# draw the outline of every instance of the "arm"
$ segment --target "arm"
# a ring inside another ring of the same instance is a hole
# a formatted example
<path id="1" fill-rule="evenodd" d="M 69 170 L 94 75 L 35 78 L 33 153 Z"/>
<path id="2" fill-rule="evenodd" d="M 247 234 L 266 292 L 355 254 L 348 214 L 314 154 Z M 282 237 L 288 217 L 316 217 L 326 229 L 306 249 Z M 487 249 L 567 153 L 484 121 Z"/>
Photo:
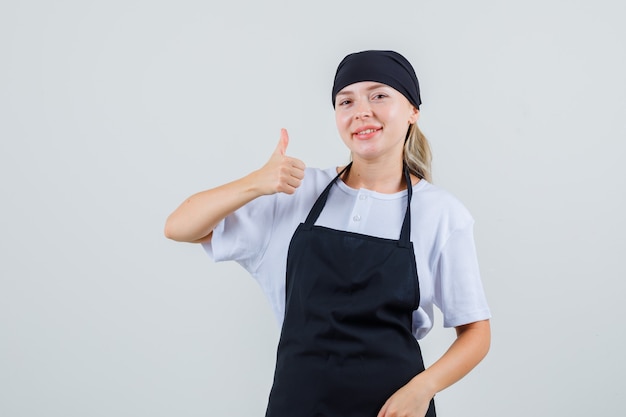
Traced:
<path id="1" fill-rule="evenodd" d="M 379 413 L 378 417 L 418 416 L 423 417 L 427 411 L 429 403 L 436 393 L 444 389 L 458 381 L 473 369 L 487 354 L 490 344 L 490 324 L 488 319 L 456 327 L 457 337 L 445 354 L 430 367 L 416 376 L 389 398 Z"/>
<path id="2" fill-rule="evenodd" d="M 182 203 L 167 219 L 164 232 L 166 237 L 176 241 L 197 243 L 210 241 L 213 230 L 220 221 L 236 210 L 258 197 L 279 192 L 293 194 L 303 178 L 305 166 L 303 162 L 285 155 L 289 139 L 286 129 L 282 129 L 278 145 L 267 163 L 260 169 L 253 172 L 242 178 L 221 186 L 194 194 Z"/>

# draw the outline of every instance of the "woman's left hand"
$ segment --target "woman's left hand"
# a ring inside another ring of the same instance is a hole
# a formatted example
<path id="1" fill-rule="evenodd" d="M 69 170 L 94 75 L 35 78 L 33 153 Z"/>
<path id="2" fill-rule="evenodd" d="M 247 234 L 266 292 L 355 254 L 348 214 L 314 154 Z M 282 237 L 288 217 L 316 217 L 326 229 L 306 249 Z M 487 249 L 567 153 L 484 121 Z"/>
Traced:
<path id="1" fill-rule="evenodd" d="M 484 320 L 461 325 L 456 327 L 457 337 L 445 354 L 430 367 L 417 375 L 390 397 L 379 412 L 377 417 L 424 417 L 428 409 L 429 403 L 436 393 L 458 381 L 480 362 L 489 349 L 490 341 L 490 325 L 489 320 Z"/>
<path id="2" fill-rule="evenodd" d="M 428 409 L 430 401 L 433 397 L 435 393 L 423 384 L 418 375 L 407 384 L 394 393 L 386 402 L 376 417 L 424 417 Z"/>

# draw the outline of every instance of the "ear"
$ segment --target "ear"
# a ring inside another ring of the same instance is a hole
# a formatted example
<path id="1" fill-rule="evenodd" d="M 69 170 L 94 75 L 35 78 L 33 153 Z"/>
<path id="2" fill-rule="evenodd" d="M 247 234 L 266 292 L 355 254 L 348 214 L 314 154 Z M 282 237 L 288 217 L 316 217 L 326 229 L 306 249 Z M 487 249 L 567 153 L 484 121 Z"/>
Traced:
<path id="1" fill-rule="evenodd" d="M 419 113 L 419 111 L 416 107 L 412 106 L 411 107 L 409 119 L 409 124 L 412 124 L 416 123 L 419 118 L 420 111 Z"/>

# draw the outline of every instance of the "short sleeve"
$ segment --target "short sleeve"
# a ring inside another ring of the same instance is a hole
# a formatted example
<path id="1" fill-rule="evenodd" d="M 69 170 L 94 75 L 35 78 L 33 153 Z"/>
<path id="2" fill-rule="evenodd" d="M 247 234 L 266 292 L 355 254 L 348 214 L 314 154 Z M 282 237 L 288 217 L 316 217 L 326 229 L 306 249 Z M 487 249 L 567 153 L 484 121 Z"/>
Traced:
<path id="1" fill-rule="evenodd" d="M 455 230 L 449 237 L 442 248 L 435 270 L 435 303 L 443 313 L 444 327 L 454 327 L 490 318 L 491 316 L 482 285 L 473 234 L 473 222 L 463 228 Z"/>
<path id="2" fill-rule="evenodd" d="M 269 243 L 275 215 L 276 199 L 274 194 L 257 198 L 228 216 L 217 225 L 213 232 L 211 241 L 202 244 L 207 254 L 216 262 L 227 261 L 236 261 L 251 273 L 255 271 Z"/>

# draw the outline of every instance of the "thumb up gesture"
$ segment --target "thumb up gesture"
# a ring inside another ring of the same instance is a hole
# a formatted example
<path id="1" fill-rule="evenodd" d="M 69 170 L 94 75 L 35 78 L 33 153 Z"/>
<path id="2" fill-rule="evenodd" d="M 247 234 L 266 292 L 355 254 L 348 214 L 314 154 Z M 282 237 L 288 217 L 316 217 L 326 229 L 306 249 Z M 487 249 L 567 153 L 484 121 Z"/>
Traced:
<path id="1" fill-rule="evenodd" d="M 288 194 L 293 194 L 300 185 L 304 175 L 305 165 L 301 160 L 287 156 L 286 153 L 289 142 L 289 138 L 287 130 L 282 128 L 280 138 L 278 144 L 267 163 L 260 169 L 256 173 L 256 177 L 257 184 L 261 189 L 263 194 L 272 194 L 280 192 Z"/>

